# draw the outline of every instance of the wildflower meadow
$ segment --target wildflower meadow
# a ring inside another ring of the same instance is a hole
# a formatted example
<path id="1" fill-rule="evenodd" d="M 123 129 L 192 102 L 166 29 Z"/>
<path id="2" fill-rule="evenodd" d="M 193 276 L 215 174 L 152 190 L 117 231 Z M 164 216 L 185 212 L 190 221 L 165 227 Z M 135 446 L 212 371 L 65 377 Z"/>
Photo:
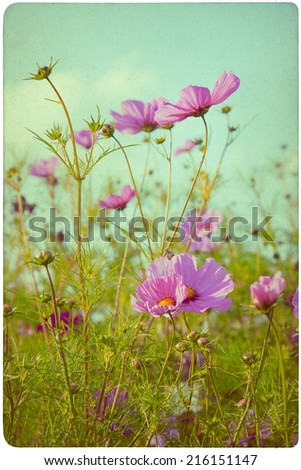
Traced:
<path id="1" fill-rule="evenodd" d="M 161 97 L 147 103 L 130 99 L 121 103 L 121 112 L 111 111 L 112 120 L 103 120 L 99 110 L 85 122 L 85 128 L 76 132 L 61 90 L 55 86 L 55 71 L 59 65 L 51 60 L 47 66 L 41 66 L 26 79 L 50 86 L 54 94 L 53 102 L 64 110 L 65 122 L 55 124 L 42 135 L 30 130 L 34 138 L 50 151 L 51 155 L 28 166 L 29 176 L 41 179 L 41 191 L 49 194 L 62 222 L 74 221 L 70 228 L 54 232 L 51 224 L 42 230 L 36 206 L 22 196 L 22 178 L 20 168 L 11 166 L 6 173 L 6 183 L 14 197 L 11 208 L 16 228 L 14 251 L 17 255 L 13 263 L 8 263 L 4 311 L 5 437 L 14 446 L 243 447 L 292 447 L 297 440 L 297 391 L 298 297 L 296 263 L 289 255 L 283 260 L 265 258 L 259 253 L 247 252 L 237 235 L 217 233 L 224 216 L 210 201 L 212 192 L 218 191 L 223 159 L 226 150 L 240 134 L 231 124 L 231 107 L 227 104 L 242 85 L 234 72 L 223 72 L 211 90 L 203 86 L 189 86 L 181 90 L 179 100 L 174 104 Z M 167 163 L 167 180 L 162 185 L 160 226 L 146 215 L 147 201 L 154 196 L 147 188 L 147 168 L 138 182 L 129 157 L 131 151 L 130 136 L 141 132 L 150 159 L 155 153 Z M 128 184 L 117 188 L 104 199 L 86 203 L 84 189 L 87 177 L 104 158 L 114 158 L 124 159 L 128 172 Z M 211 147 L 208 124 L 213 107 L 218 108 L 229 134 L 214 175 L 203 174 L 202 167 Z M 176 190 L 171 183 L 172 167 L 184 152 L 190 154 L 193 160 L 191 182 L 184 200 L 178 199 L 178 217 L 170 217 L 170 201 Z M 172 138 L 182 120 L 198 118 L 202 137 L 188 141 L 174 152 Z M 70 191 L 72 212 L 67 213 L 54 195 L 60 185 Z M 130 205 L 136 209 L 124 228 L 113 215 L 124 215 Z M 98 236 L 91 237 L 91 224 L 107 234 L 100 244 Z M 261 236 L 265 244 L 265 229 L 253 229 L 253 236 Z M 57 178 L 58 167 L 64 167 L 64 177 Z M 28 220 L 32 235 L 28 236 Z"/>
<path id="2" fill-rule="evenodd" d="M 21 78 L 29 96 L 42 89 L 47 101 L 41 101 L 36 113 L 43 112 L 44 107 L 55 110 L 57 117 L 45 130 L 33 128 L 25 121 L 26 132 L 40 149 L 40 157 L 33 161 L 25 155 L 6 165 L 4 177 L 5 193 L 3 343 L 4 361 L 3 421 L 5 440 L 13 447 L 104 447 L 251 448 L 294 447 L 298 441 L 298 230 L 296 197 L 283 189 L 291 167 L 271 164 L 269 172 L 281 172 L 281 178 L 275 180 L 282 198 L 281 210 L 290 219 L 279 238 L 279 229 L 261 197 L 263 187 L 258 184 L 258 173 L 244 175 L 253 198 L 249 219 L 221 203 L 227 198 L 223 180 L 225 160 L 231 161 L 234 145 L 247 133 L 250 117 L 240 92 L 248 86 L 237 71 L 213 64 L 201 65 L 200 81 L 178 90 L 178 97 L 166 96 L 158 84 L 157 94 L 145 102 L 124 90 L 124 99 L 104 115 L 100 96 L 95 97 L 95 108 L 75 126 L 71 103 L 65 100 L 66 91 L 58 78 L 64 59 L 52 56 L 28 64 L 29 73 Z M 38 197 L 23 191 L 25 181 L 38 189 Z M 178 145 L 177 136 L 186 122 L 188 132 Z M 245 113 L 244 123 L 238 122 L 236 107 Z M 189 132 L 189 123 L 197 124 L 198 133 Z M 108 165 L 109 175 L 101 170 L 104 164 Z M 182 174 L 175 184 L 174 171 Z M 122 167 L 122 179 L 115 176 Z M 90 93 L 83 88 L 78 94 Z"/>

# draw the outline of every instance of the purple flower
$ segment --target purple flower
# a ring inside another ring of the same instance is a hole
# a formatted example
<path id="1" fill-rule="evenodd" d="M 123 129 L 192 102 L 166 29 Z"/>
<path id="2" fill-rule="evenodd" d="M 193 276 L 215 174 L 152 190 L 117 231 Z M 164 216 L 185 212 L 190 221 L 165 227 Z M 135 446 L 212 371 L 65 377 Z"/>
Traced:
<path id="1" fill-rule="evenodd" d="M 27 212 L 31 214 L 34 210 L 36 206 L 35 204 L 28 204 L 24 196 L 22 194 L 21 199 L 21 203 L 23 213 L 24 212 L 28 211 Z M 19 205 L 18 201 L 14 201 L 12 204 L 12 208 L 13 212 L 18 213 L 19 211 Z"/>
<path id="2" fill-rule="evenodd" d="M 90 149 L 92 145 L 92 135 L 90 130 L 83 130 L 75 132 L 74 133 L 74 138 L 76 143 L 86 148 L 86 149 Z M 96 140 L 100 137 L 99 136 L 97 133 L 95 136 L 95 140 Z"/>
<path id="3" fill-rule="evenodd" d="M 165 101 L 160 105 L 155 115 L 155 118 L 160 126 L 162 126 L 179 122 L 191 116 L 195 117 L 204 116 L 211 106 L 219 104 L 224 101 L 237 90 L 240 84 L 240 79 L 231 72 L 227 73 L 225 71 L 215 84 L 213 91 L 210 93 L 209 89 L 204 87 L 190 85 L 180 91 L 180 98 L 175 105 Z"/>
<path id="4" fill-rule="evenodd" d="M 56 177 L 55 179 L 54 174 L 55 171 L 58 167 L 60 163 L 60 159 L 55 156 L 51 156 L 48 160 L 38 160 L 33 164 L 31 165 L 29 170 L 29 174 L 33 176 L 46 178 L 49 185 L 54 185 L 57 183 Z"/>
<path id="5" fill-rule="evenodd" d="M 181 379 L 184 382 L 188 381 L 189 377 L 189 373 L 193 356 L 193 351 L 185 351 L 183 354 L 183 369 Z M 202 354 L 200 352 L 196 352 L 194 353 L 195 355 L 196 367 L 200 369 L 204 363 L 204 359 Z M 180 357 L 177 366 L 176 364 L 176 369 L 179 370 L 181 359 Z"/>
<path id="6" fill-rule="evenodd" d="M 187 296 L 187 290 L 181 278 L 173 273 L 170 275 L 146 280 L 137 288 L 136 293 L 137 299 L 131 294 L 131 304 L 133 309 L 137 311 L 149 313 L 154 316 L 170 315 L 175 316 L 179 314 L 183 302 Z"/>
<path id="7" fill-rule="evenodd" d="M 292 304 L 294 308 L 293 312 L 295 317 L 298 318 L 299 310 L 298 293 L 298 288 L 297 288 L 294 295 L 292 299 Z"/>
<path id="8" fill-rule="evenodd" d="M 175 152 L 175 156 L 177 156 L 184 153 L 189 152 L 198 144 L 194 143 L 196 142 L 191 140 L 186 140 L 185 144 L 181 147 L 178 148 Z"/>
<path id="9" fill-rule="evenodd" d="M 63 335 L 70 331 L 71 329 L 76 327 L 83 322 L 83 318 L 80 311 L 75 315 L 73 316 L 70 311 L 64 311 L 59 313 L 60 323 L 59 328 L 61 331 L 61 335 Z M 36 328 L 37 332 L 43 332 L 43 325 L 44 325 L 49 329 L 53 328 L 57 328 L 56 321 L 56 317 L 53 312 L 48 319 L 44 324 L 38 324 Z"/>
<path id="10" fill-rule="evenodd" d="M 224 267 L 223 267 L 212 258 L 207 258 L 203 266 L 197 270 L 195 258 L 191 255 L 184 253 L 184 254 L 173 257 L 171 261 L 177 274 L 182 276 L 185 285 L 187 289 L 187 297 L 182 304 L 182 311 L 201 313 L 210 308 L 214 308 L 219 311 L 226 311 L 232 306 L 232 299 L 226 297 L 234 288 L 234 284 L 232 279 Z"/>
<path id="11" fill-rule="evenodd" d="M 120 131 L 132 134 L 136 134 L 142 131 L 147 132 L 151 132 L 159 126 L 155 118 L 155 112 L 157 111 L 158 107 L 164 100 L 163 98 L 158 98 L 151 102 L 143 103 L 142 101 L 134 100 L 127 100 L 122 102 L 121 107 L 123 114 L 111 111 L 111 115 L 115 118 L 115 128 Z"/>
<path id="12" fill-rule="evenodd" d="M 89 414 L 92 415 L 98 412 L 97 420 L 101 422 L 106 412 L 110 412 L 111 409 L 115 400 L 116 395 L 117 391 L 116 385 L 104 398 L 100 404 L 99 402 L 101 395 L 100 391 L 96 390 L 92 395 L 92 399 L 95 405 L 89 409 Z M 115 406 L 115 410 L 121 410 L 128 404 L 129 396 L 127 390 L 120 390 L 117 397 Z M 128 426 L 122 426 L 123 436 L 127 437 L 132 433 L 132 429 Z M 120 423 L 114 423 L 110 425 L 110 430 L 113 431 L 120 428 Z M 129 409 L 129 414 L 133 415 L 134 413 L 133 409 Z M 125 414 L 121 414 L 118 419 L 122 420 Z"/>
<path id="13" fill-rule="evenodd" d="M 234 284 L 230 276 L 224 268 L 212 258 L 208 258 L 201 268 L 197 270 L 196 260 L 194 256 L 186 253 L 174 256 L 170 260 L 166 257 L 159 257 L 149 266 L 146 272 L 147 279 L 138 287 L 136 293 L 138 301 L 132 295 L 132 307 L 136 310 L 144 312 L 148 312 L 155 316 L 172 312 L 173 317 L 183 311 L 201 313 L 210 308 L 214 308 L 220 311 L 225 311 L 230 308 L 233 301 L 225 296 L 234 289 Z"/>
<path id="14" fill-rule="evenodd" d="M 252 303 L 257 309 L 262 311 L 266 311 L 276 302 L 280 295 L 283 291 L 285 287 L 285 280 L 281 277 L 281 273 L 279 270 L 273 277 L 265 276 L 260 276 L 258 281 L 254 282 L 250 287 L 251 299 Z"/>
<path id="15" fill-rule="evenodd" d="M 222 215 L 219 211 L 211 209 L 205 209 L 200 216 L 196 217 L 196 212 L 192 211 L 188 213 L 184 221 L 181 225 L 181 227 L 185 232 L 185 237 L 183 241 L 186 244 L 191 239 L 189 250 L 195 252 L 201 251 L 202 252 L 209 252 L 218 247 L 218 245 L 214 244 L 211 239 L 211 235 L 214 230 L 219 227 L 223 219 Z"/>
<path id="16" fill-rule="evenodd" d="M 106 200 L 101 200 L 96 203 L 102 207 L 108 209 L 116 209 L 120 210 L 124 209 L 129 202 L 135 197 L 135 192 L 129 185 L 125 185 L 122 189 L 121 192 L 121 196 L 112 194 L 107 197 Z"/>

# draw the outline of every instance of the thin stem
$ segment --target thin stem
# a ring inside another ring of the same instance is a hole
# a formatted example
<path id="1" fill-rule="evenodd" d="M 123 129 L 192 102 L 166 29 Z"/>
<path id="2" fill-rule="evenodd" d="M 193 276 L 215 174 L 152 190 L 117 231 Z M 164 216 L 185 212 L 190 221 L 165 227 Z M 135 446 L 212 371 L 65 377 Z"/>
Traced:
<path id="1" fill-rule="evenodd" d="M 192 398 L 193 396 L 194 386 L 193 377 L 195 372 L 196 358 L 194 346 L 193 347 L 191 354 L 191 360 L 189 370 L 189 377 L 190 389 L 190 393 L 188 403 L 188 410 L 190 410 Z"/>
<path id="2" fill-rule="evenodd" d="M 224 414 L 219 398 L 214 379 L 212 374 L 211 367 L 211 366 L 207 358 L 205 353 L 203 353 L 204 361 L 206 365 L 206 368 L 211 384 L 216 400 L 216 401 L 223 424 L 227 431 L 227 433 L 231 443 L 233 442 L 233 439 L 230 432 L 226 422 Z"/>
<path id="3" fill-rule="evenodd" d="M 62 343 L 59 329 L 60 325 L 60 318 L 56 302 L 55 293 L 53 284 L 49 269 L 47 265 L 45 265 L 46 270 L 50 286 L 52 297 L 55 315 L 56 321 L 56 327 L 58 331 L 57 335 L 55 335 L 56 342 L 58 349 L 59 354 L 63 368 L 65 378 L 66 386 L 68 391 L 70 402 L 71 409 L 74 420 L 76 417 L 76 411 L 74 405 L 73 399 L 73 395 L 71 390 L 67 364 Z"/>
<path id="4" fill-rule="evenodd" d="M 172 167 L 172 133 L 170 129 L 170 143 L 169 154 L 167 158 L 168 166 L 168 171 L 167 192 L 166 204 L 165 215 L 165 220 L 164 224 L 163 237 L 161 251 L 161 255 L 163 255 L 166 238 L 167 233 L 168 219 L 170 204 L 171 187 Z"/>
<path id="5" fill-rule="evenodd" d="M 67 120 L 70 132 L 74 157 L 75 166 L 76 166 L 77 179 L 81 179 L 81 177 L 78 159 L 75 140 L 73 128 L 70 116 L 66 106 L 59 92 L 50 79 L 47 76 L 47 81 L 51 86 L 58 98 L 64 110 Z"/>
<path id="6" fill-rule="evenodd" d="M 172 323 L 172 336 L 167 354 L 162 368 L 161 371 L 157 384 L 157 386 L 158 388 L 160 384 L 169 358 L 174 344 L 175 336 L 175 325 L 173 317 L 169 313 L 169 318 L 171 319 Z"/>
<path id="7" fill-rule="evenodd" d="M 196 172 L 192 183 L 187 196 L 180 216 L 172 235 L 167 245 L 165 252 L 166 253 L 170 247 L 170 246 L 173 241 L 178 229 L 185 212 L 190 199 L 192 194 L 198 178 L 206 156 L 208 144 L 208 128 L 205 120 L 203 116 L 202 118 L 204 123 L 205 129 L 205 141 L 203 153 L 201 161 Z"/>
<path id="8" fill-rule="evenodd" d="M 130 238 L 128 237 L 126 241 L 122 262 L 119 278 L 118 283 L 114 307 L 113 318 L 114 323 L 116 323 L 119 303 L 122 285 L 122 282 L 124 278 L 124 273 L 128 254 L 130 243 Z"/>
<path id="9" fill-rule="evenodd" d="M 273 330 L 274 332 L 279 359 L 279 364 L 282 386 L 283 405 L 284 415 L 284 423 L 285 431 L 284 429 L 286 447 L 289 447 L 289 441 L 287 428 L 288 420 L 287 402 L 286 383 L 284 364 L 282 350 L 280 342 L 278 333 L 272 317 L 269 317 L 270 322 Z"/>
<path id="10" fill-rule="evenodd" d="M 257 371 L 256 377 L 254 381 L 254 391 L 256 391 L 257 385 L 263 368 L 264 362 L 266 355 L 266 348 L 270 334 L 271 324 L 270 320 L 268 326 L 267 330 L 262 348 L 261 352 L 259 365 Z M 250 396 L 243 411 L 234 435 L 233 440 L 234 446 L 236 442 L 242 425 L 244 421 L 250 407 L 252 399 L 252 397 Z M 274 317 L 273 316 L 273 308 L 267 315 L 270 318 Z M 245 395 L 246 396 L 248 395 L 249 387 L 249 382 L 248 384 Z"/>
<path id="11" fill-rule="evenodd" d="M 134 188 L 136 194 L 138 206 L 144 227 L 145 232 L 147 237 L 148 245 L 151 257 L 153 260 L 153 254 L 150 242 L 148 227 L 147 228 L 146 220 L 144 216 L 141 204 L 140 197 L 135 180 L 131 167 L 128 157 L 123 147 L 117 138 L 113 135 L 112 137 L 116 142 L 121 150 L 125 158 L 126 162 Z"/>
<path id="12" fill-rule="evenodd" d="M 226 143 L 223 149 L 214 177 L 208 188 L 206 186 L 206 194 L 204 198 L 203 199 L 201 207 L 198 213 L 198 217 L 202 216 L 202 214 L 206 207 L 212 191 L 219 176 L 221 165 L 227 149 L 232 142 L 231 138 L 231 134 L 229 130 L 228 129 L 227 139 Z M 193 237 L 195 234 L 197 227 L 197 221 L 195 221 L 191 229 L 191 234 L 186 244 L 185 249 L 186 253 L 189 249 L 192 242 Z"/>
<path id="13" fill-rule="evenodd" d="M 256 397 L 254 380 L 253 373 L 251 366 L 250 365 L 248 372 L 248 377 L 251 388 L 252 396 L 253 396 L 254 416 L 255 420 L 256 438 L 256 443 L 257 447 L 260 447 L 260 438 L 259 419 L 258 414 Z"/>

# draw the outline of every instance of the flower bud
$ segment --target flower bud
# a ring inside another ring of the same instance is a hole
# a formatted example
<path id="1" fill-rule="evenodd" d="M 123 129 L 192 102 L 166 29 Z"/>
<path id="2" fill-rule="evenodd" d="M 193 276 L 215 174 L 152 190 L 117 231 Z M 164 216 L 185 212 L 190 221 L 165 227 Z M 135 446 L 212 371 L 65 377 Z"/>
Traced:
<path id="1" fill-rule="evenodd" d="M 189 343 L 185 342 L 182 341 L 182 342 L 177 343 L 176 346 L 176 350 L 180 352 L 184 352 L 190 350 L 191 345 Z"/>
<path id="2" fill-rule="evenodd" d="M 41 265 L 46 266 L 52 262 L 53 262 L 55 257 L 53 253 L 49 250 L 42 250 L 39 254 L 34 257 L 34 261 L 33 262 L 38 265 Z"/>
<path id="3" fill-rule="evenodd" d="M 244 354 L 242 360 L 243 358 L 243 363 L 244 361 L 247 365 L 251 365 L 254 364 L 257 360 L 257 356 L 255 354 L 248 352 Z"/>
<path id="4" fill-rule="evenodd" d="M 40 302 L 44 303 L 48 304 L 47 303 L 51 301 L 52 298 L 50 294 L 46 293 L 41 293 L 43 294 L 39 294 L 38 298 Z"/>
<path id="5" fill-rule="evenodd" d="M 206 337 L 199 337 L 197 340 L 198 345 L 201 346 L 205 346 L 209 344 L 209 339 Z"/>
<path id="6" fill-rule="evenodd" d="M 58 307 L 66 306 L 67 304 L 67 300 L 64 298 L 60 296 L 58 297 L 56 297 L 55 300 Z"/>
<path id="7" fill-rule="evenodd" d="M 162 138 L 156 138 L 155 140 L 156 144 L 157 144 L 159 145 L 164 143 L 166 139 L 165 137 L 160 137 Z"/>
<path id="8" fill-rule="evenodd" d="M 160 127 L 163 129 L 168 130 L 169 130 L 173 128 L 174 126 L 174 124 L 168 124 Z"/>
<path id="9" fill-rule="evenodd" d="M 108 124 L 104 124 L 101 130 L 101 134 L 105 137 L 108 138 L 112 137 L 115 131 L 115 127 L 113 123 L 106 123 Z"/>
<path id="10" fill-rule="evenodd" d="M 246 405 L 248 401 L 246 398 L 245 398 L 241 399 L 241 400 L 237 402 L 236 406 L 238 407 L 242 407 Z"/>
<path id="11" fill-rule="evenodd" d="M 222 113 L 226 114 L 230 112 L 231 111 L 231 107 L 227 106 L 224 106 L 221 110 Z"/>
<path id="12" fill-rule="evenodd" d="M 133 368 L 138 370 L 142 368 L 143 364 L 143 363 L 140 359 L 136 358 L 132 360 L 132 364 L 131 362 Z"/>
<path id="13" fill-rule="evenodd" d="M 47 79 L 50 75 L 51 74 L 54 67 L 57 63 L 59 61 L 56 61 L 53 65 L 52 62 L 52 58 L 50 59 L 50 63 L 48 66 L 44 66 L 42 67 L 37 64 L 39 68 L 38 67 L 38 71 L 34 74 L 30 73 L 31 77 L 27 79 L 31 79 L 40 80 Z"/>
<path id="14" fill-rule="evenodd" d="M 192 331 L 186 336 L 187 340 L 193 342 L 197 341 L 198 337 L 199 339 L 200 333 L 196 331 Z"/>
<path id="15" fill-rule="evenodd" d="M 11 313 L 12 315 L 13 309 L 10 305 L 6 304 L 3 305 L 3 310 L 4 316 L 9 316 Z"/>
<path id="16" fill-rule="evenodd" d="M 71 383 L 70 384 L 70 390 L 71 394 L 76 394 L 79 390 L 79 385 L 77 383 L 73 382 Z"/>

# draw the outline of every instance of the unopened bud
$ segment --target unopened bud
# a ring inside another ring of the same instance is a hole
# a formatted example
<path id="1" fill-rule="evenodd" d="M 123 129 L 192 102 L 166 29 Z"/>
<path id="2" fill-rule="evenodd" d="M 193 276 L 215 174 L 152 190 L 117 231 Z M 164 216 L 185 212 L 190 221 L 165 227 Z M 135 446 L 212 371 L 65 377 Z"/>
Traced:
<path id="1" fill-rule="evenodd" d="M 197 341 L 198 337 L 199 339 L 200 333 L 196 331 L 192 331 L 186 336 L 188 337 L 186 337 L 188 341 L 193 341 L 191 342 Z"/>
<path id="2" fill-rule="evenodd" d="M 115 127 L 113 123 L 107 123 L 106 125 L 105 123 L 101 130 L 101 133 L 104 137 L 109 138 L 113 136 L 115 129 Z"/>
<path id="3" fill-rule="evenodd" d="M 3 312 L 5 316 L 9 316 L 13 311 L 13 309 L 10 305 L 6 304 L 4 304 L 3 307 Z"/>
<path id="4" fill-rule="evenodd" d="M 142 368 L 143 364 L 143 363 L 140 359 L 136 358 L 132 360 L 132 366 L 133 368 L 138 370 Z"/>
<path id="5" fill-rule="evenodd" d="M 162 138 L 156 138 L 155 140 L 156 144 L 157 144 L 159 145 L 164 143 L 166 139 L 165 137 L 160 137 Z"/>
<path id="6" fill-rule="evenodd" d="M 176 350 L 180 352 L 184 352 L 190 350 L 191 346 L 189 343 L 185 342 L 180 342 L 176 344 Z"/>
<path id="7" fill-rule="evenodd" d="M 244 354 L 242 359 L 247 365 L 251 365 L 255 363 L 257 360 L 257 356 L 255 354 L 248 352 Z"/>
<path id="8" fill-rule="evenodd" d="M 66 306 L 67 304 L 67 300 L 65 298 L 61 297 L 56 297 L 55 300 L 58 307 Z"/>
<path id="9" fill-rule="evenodd" d="M 230 112 L 231 111 L 231 107 L 227 106 L 225 106 L 221 109 L 222 113 L 226 114 Z"/>
<path id="10" fill-rule="evenodd" d="M 77 383 L 73 382 L 71 383 L 70 384 L 70 391 L 72 394 L 76 394 L 79 390 L 79 385 Z"/>
<path id="11" fill-rule="evenodd" d="M 43 294 L 39 294 L 38 298 L 40 302 L 45 303 L 46 303 L 50 302 L 52 298 L 50 294 L 46 293 L 41 293 Z"/>
<path id="12" fill-rule="evenodd" d="M 46 266 L 54 261 L 55 256 L 54 255 L 51 250 L 42 250 L 39 254 L 34 257 L 34 263 L 38 265 L 42 265 Z"/>

